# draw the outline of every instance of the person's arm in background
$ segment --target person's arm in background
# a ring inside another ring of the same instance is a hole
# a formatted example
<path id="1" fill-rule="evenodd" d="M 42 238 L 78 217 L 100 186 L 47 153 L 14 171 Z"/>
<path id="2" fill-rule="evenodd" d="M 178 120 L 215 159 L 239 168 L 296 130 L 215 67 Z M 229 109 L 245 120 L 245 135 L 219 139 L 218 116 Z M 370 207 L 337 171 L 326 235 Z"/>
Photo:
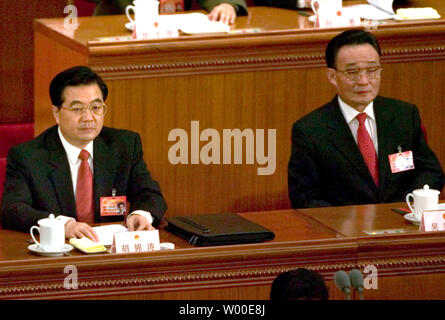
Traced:
<path id="1" fill-rule="evenodd" d="M 208 16 L 210 20 L 215 21 L 220 21 L 226 24 L 233 24 L 237 16 L 243 15 L 247 15 L 248 11 L 247 6 L 245 0 L 199 0 L 200 6 L 210 12 Z"/>
<path id="2" fill-rule="evenodd" d="M 311 8 L 311 0 L 254 0 L 255 7 L 256 6 L 269 6 L 282 8 L 293 9 L 298 9 Z"/>
<path id="3" fill-rule="evenodd" d="M 96 6 L 94 11 L 94 15 L 97 16 L 108 15 L 125 14 L 125 10 L 128 5 L 133 5 L 133 1 L 131 0 L 87 0 L 90 2 L 96 2 Z"/>
<path id="4" fill-rule="evenodd" d="M 245 0 L 199 0 L 200 6 L 210 12 L 208 16 L 211 21 L 222 21 L 223 23 L 230 24 L 234 22 L 237 16 L 242 15 L 247 15 L 247 5 Z M 132 4 L 132 0 L 96 0 L 96 7 L 93 15 L 100 15 L 121 14 L 125 13 L 125 9 L 127 6 Z"/>

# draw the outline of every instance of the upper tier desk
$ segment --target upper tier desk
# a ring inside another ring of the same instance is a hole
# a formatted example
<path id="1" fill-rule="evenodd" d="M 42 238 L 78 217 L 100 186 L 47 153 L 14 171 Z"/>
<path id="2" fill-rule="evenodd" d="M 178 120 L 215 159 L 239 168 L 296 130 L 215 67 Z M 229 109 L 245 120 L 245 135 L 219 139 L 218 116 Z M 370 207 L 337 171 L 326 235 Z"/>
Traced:
<path id="1" fill-rule="evenodd" d="M 377 270 L 377 289 L 364 290 L 365 299 L 445 299 L 445 232 L 419 233 L 417 228 L 389 208 L 402 204 L 385 204 L 299 210 L 287 210 L 241 213 L 242 216 L 268 228 L 277 235 L 272 241 L 254 244 L 206 247 L 193 247 L 184 240 L 165 231 L 164 227 L 160 228 L 160 242 L 173 242 L 177 249 L 137 254 L 82 254 L 75 250 L 67 256 L 55 257 L 41 257 L 27 250 L 29 234 L 0 229 L 0 298 L 71 299 L 180 299 L 184 300 L 205 299 L 268 299 L 272 281 L 279 273 L 296 268 L 308 268 L 322 274 L 326 281 L 331 299 L 342 299 L 344 295 L 333 285 L 333 277 L 336 271 L 357 268 L 363 271 L 366 266 L 373 265 Z M 64 289 L 64 279 L 69 275 L 63 271 L 66 266 L 76 266 L 78 273 L 78 290 Z M 369 235 L 362 231 L 381 231 L 395 228 L 401 233 Z"/>
<path id="2" fill-rule="evenodd" d="M 144 41 L 101 41 L 100 38 L 131 35 L 124 26 L 127 21 L 126 16 L 89 17 L 79 18 L 80 27 L 75 31 L 64 28 L 64 19 L 39 19 L 35 21 L 35 129 L 36 135 L 55 123 L 52 117 L 48 88 L 50 80 L 63 69 L 76 65 L 89 65 L 101 75 L 108 84 L 110 93 L 106 103 L 110 107 L 104 123 L 109 126 L 134 130 L 141 134 L 146 162 L 154 178 L 159 181 L 169 207 L 167 216 L 223 211 L 242 212 L 289 208 L 287 189 L 287 165 L 290 153 L 291 126 L 294 121 L 333 98 L 335 91 L 326 79 L 324 53 L 327 42 L 342 30 L 338 29 L 314 29 L 308 19 L 294 11 L 275 8 L 252 7 L 248 16 L 237 18 L 234 29 L 261 28 L 263 32 L 238 34 L 181 36 L 175 39 Z M 379 25 L 374 32 L 383 47 L 383 66 L 381 94 L 401 99 L 417 104 L 428 133 L 428 140 L 441 162 L 445 165 L 445 139 L 441 136 L 445 121 L 443 89 L 445 85 L 445 19 L 430 21 L 394 22 Z M 197 164 L 190 164 L 193 152 L 190 145 L 196 143 L 202 148 L 208 141 L 198 141 L 196 137 L 207 128 L 216 129 L 223 145 L 223 129 L 251 129 L 258 139 L 255 129 L 265 129 L 264 145 L 267 151 L 267 129 L 276 129 L 276 171 L 271 175 L 257 175 L 257 169 L 263 166 L 254 158 L 254 164 L 246 164 L 246 156 L 242 156 L 242 164 L 234 164 L 234 150 L 230 164 L 223 164 L 223 146 L 216 157 L 221 164 L 202 164 L 202 157 Z M 184 129 L 188 135 L 189 163 L 173 165 L 169 160 L 169 149 L 176 142 L 167 140 L 172 129 Z M 445 17 L 444 1 L 409 1 L 415 6 L 434 6 Z M 199 121 L 198 135 L 191 134 L 191 121 Z"/>

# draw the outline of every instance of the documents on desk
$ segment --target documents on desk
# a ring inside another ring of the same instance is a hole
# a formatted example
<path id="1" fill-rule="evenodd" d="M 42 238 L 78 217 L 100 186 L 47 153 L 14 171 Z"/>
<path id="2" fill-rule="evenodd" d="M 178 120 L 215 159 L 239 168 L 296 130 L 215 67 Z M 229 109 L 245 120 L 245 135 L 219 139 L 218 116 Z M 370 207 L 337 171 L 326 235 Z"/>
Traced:
<path id="1" fill-rule="evenodd" d="M 80 239 L 72 238 L 68 241 L 72 245 L 77 249 L 85 253 L 98 253 L 107 252 L 106 246 L 111 246 L 113 242 L 114 236 L 116 233 L 129 231 L 125 226 L 118 224 L 109 225 L 94 227 L 93 228 L 98 236 L 100 242 L 95 242 L 86 237 Z"/>
<path id="2" fill-rule="evenodd" d="M 176 25 L 179 30 L 186 34 L 192 34 L 215 33 L 228 33 L 230 30 L 230 26 L 225 24 L 221 22 L 211 21 L 205 14 L 199 13 L 189 13 L 185 14 L 165 15 L 160 15 L 161 23 L 165 23 L 170 25 Z"/>
<path id="3" fill-rule="evenodd" d="M 106 225 L 97 227 L 93 227 L 93 228 L 97 235 L 100 243 L 106 246 L 112 245 L 114 236 L 115 233 L 128 231 L 128 229 L 124 226 L 120 224 L 109 224 L 111 225 Z"/>
<path id="4" fill-rule="evenodd" d="M 79 250 L 85 253 L 95 253 L 110 252 L 105 246 L 111 246 L 111 253 L 132 253 L 156 251 L 161 249 L 159 234 L 159 230 L 143 231 L 129 231 L 125 226 L 118 224 L 112 224 L 93 228 L 97 234 L 100 242 L 95 242 L 86 237 L 80 239 L 72 238 L 68 242 Z M 163 249 L 173 249 L 175 245 L 169 244 L 164 244 Z"/>
<path id="5" fill-rule="evenodd" d="M 222 22 L 210 21 L 206 15 L 201 13 L 187 13 L 185 14 L 171 14 L 159 15 L 159 28 L 167 30 L 179 30 L 185 34 L 189 34 L 191 35 L 195 34 L 218 33 L 226 33 L 230 32 L 230 26 L 223 23 Z M 134 23 L 129 22 L 124 25 L 128 30 L 133 31 L 134 27 Z M 161 32 L 160 35 L 167 34 L 166 32 Z"/>
<path id="6" fill-rule="evenodd" d="M 361 18 L 369 20 L 385 20 L 389 19 L 402 20 L 435 19 L 439 19 L 441 17 L 436 10 L 430 7 L 424 8 L 400 8 L 395 11 L 393 5 L 395 0 L 368 0 L 368 4 L 362 4 L 343 8 L 349 11 L 355 11 L 355 14 L 358 14 Z"/>
<path id="7" fill-rule="evenodd" d="M 79 239 L 75 238 L 70 238 L 69 242 L 72 246 L 81 251 L 88 254 L 91 253 L 100 253 L 105 252 L 107 251 L 104 245 L 100 243 L 96 242 L 93 241 L 86 237 L 84 237 Z"/>

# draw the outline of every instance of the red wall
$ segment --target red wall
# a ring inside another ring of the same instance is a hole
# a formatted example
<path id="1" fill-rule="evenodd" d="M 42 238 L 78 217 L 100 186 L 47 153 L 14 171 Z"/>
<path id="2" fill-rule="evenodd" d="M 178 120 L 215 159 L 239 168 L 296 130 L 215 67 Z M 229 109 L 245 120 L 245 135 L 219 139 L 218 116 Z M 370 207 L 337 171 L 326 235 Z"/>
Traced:
<path id="1" fill-rule="evenodd" d="M 1 23 L 0 34 L 0 123 L 21 122 L 33 122 L 33 116 L 33 19 L 45 17 L 59 17 L 63 16 L 63 9 L 67 0 L 0 0 L 0 19 Z"/>

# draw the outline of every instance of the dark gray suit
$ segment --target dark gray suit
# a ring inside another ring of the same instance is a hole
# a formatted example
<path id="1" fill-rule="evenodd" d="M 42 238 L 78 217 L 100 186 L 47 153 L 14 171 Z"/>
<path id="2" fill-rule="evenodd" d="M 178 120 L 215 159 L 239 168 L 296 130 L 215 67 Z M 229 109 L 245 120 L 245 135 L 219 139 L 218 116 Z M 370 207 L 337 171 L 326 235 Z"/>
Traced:
<path id="1" fill-rule="evenodd" d="M 1 210 L 2 226 L 6 228 L 26 231 L 40 219 L 47 217 L 50 212 L 56 215 L 63 215 L 76 218 L 76 208 L 71 176 L 67 155 L 63 147 L 58 134 L 56 125 L 32 140 L 14 147 L 9 150 L 6 174 L 5 189 L 2 200 Z M 113 187 L 116 191 L 116 195 L 126 195 L 131 205 L 131 211 L 138 210 L 150 211 L 154 219 L 153 225 L 158 225 L 166 209 L 166 205 L 158 183 L 152 179 L 144 161 L 140 136 L 134 132 L 103 127 L 100 134 L 94 141 L 93 147 L 94 177 L 95 222 L 100 222 L 122 220 L 122 217 L 101 217 L 99 202 L 101 196 L 111 196 Z"/>
<path id="2" fill-rule="evenodd" d="M 444 182 L 443 172 L 438 159 L 426 143 L 421 128 L 420 117 L 416 106 L 398 100 L 381 97 L 374 99 L 374 110 L 377 126 L 379 179 L 379 188 L 376 187 L 340 108 L 336 96 L 332 101 L 302 118 L 293 124 L 291 156 L 288 167 L 288 181 L 289 197 L 294 208 L 380 203 L 404 201 L 406 194 L 427 184 L 432 188 L 442 190 Z M 413 151 L 415 169 L 398 173 L 392 173 L 387 155 L 397 153 L 399 144 L 403 151 Z"/>

